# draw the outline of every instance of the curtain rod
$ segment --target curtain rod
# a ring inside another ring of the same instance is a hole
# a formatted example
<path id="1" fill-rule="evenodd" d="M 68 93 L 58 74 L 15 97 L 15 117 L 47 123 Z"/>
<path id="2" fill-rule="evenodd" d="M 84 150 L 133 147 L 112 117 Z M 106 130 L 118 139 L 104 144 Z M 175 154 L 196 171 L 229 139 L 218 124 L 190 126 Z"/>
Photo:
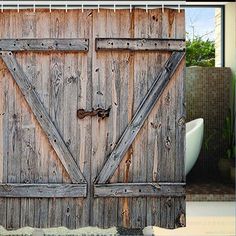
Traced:
<path id="1" fill-rule="evenodd" d="M 10 8 L 20 8 L 18 7 L 26 8 L 34 6 L 35 7 L 39 8 L 43 7 L 43 8 L 51 6 L 56 7 L 80 7 L 81 9 L 81 6 L 93 8 L 98 6 L 103 7 L 107 7 L 116 6 L 117 8 L 122 7 L 129 7 L 130 5 L 134 7 L 136 6 L 139 7 L 147 6 L 147 5 L 151 7 L 162 6 L 181 6 L 185 5 L 185 1 L 132 1 L 59 1 L 34 1 L 30 0 L 26 1 L 2 1 L 0 0 L 0 5 L 3 5 L 5 9 Z"/>

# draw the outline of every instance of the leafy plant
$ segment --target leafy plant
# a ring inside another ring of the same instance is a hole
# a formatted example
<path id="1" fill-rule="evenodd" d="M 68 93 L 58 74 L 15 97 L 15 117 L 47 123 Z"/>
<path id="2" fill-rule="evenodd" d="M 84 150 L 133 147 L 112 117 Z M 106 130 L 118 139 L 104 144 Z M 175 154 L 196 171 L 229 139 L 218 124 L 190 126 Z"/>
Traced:
<path id="1" fill-rule="evenodd" d="M 208 39 L 205 42 L 200 36 L 196 37 L 192 40 L 187 40 L 186 43 L 186 66 L 197 66 L 210 67 L 214 67 L 215 65 L 215 42 Z"/>
<path id="2" fill-rule="evenodd" d="M 225 158 L 231 159 L 235 158 L 236 153 L 235 136 L 235 78 L 233 78 L 232 81 L 232 103 L 231 107 L 228 112 L 228 114 L 225 120 L 225 124 L 223 130 L 223 139 L 226 141 L 227 147 Z"/>
<path id="3" fill-rule="evenodd" d="M 207 152 L 208 152 L 210 151 L 210 146 L 211 148 L 211 149 L 216 150 L 216 147 L 212 145 L 210 145 L 211 141 L 214 140 L 215 136 L 216 136 L 217 132 L 215 129 L 209 136 L 204 138 L 204 147 Z"/>

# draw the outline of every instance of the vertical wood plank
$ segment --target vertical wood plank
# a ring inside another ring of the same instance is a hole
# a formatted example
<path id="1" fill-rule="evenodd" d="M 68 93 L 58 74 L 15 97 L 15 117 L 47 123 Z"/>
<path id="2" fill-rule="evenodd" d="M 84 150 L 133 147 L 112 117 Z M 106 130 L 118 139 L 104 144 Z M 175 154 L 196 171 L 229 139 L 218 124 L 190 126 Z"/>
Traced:
<path id="1" fill-rule="evenodd" d="M 35 123 L 32 116 L 31 111 L 22 94 L 20 94 L 21 98 L 21 106 L 22 110 L 21 114 L 22 118 L 22 134 L 21 143 L 22 147 L 21 162 L 21 183 L 34 183 L 36 179 L 35 178 L 38 172 L 37 167 L 36 139 L 35 138 Z M 34 200 L 27 198 L 21 198 L 21 213 L 20 218 L 22 227 L 27 226 L 33 226 L 34 216 Z M 24 12 L 24 14 L 20 14 L 22 25 L 24 25 L 22 32 L 20 37 L 25 38 L 31 38 L 36 36 L 36 30 L 35 25 L 36 21 L 34 14 L 28 12 Z M 35 69 L 36 62 L 35 57 L 32 53 L 22 53 L 20 59 L 20 63 L 22 67 L 25 72 L 30 78 L 33 85 L 36 83 L 37 79 Z"/>
<path id="2" fill-rule="evenodd" d="M 166 111 L 166 109 L 170 110 L 170 99 L 171 101 L 169 90 L 172 87 L 168 85 L 165 91 L 162 95 L 161 100 L 162 108 L 161 106 L 162 114 L 160 119 L 161 123 L 161 140 L 160 145 L 159 143 L 161 149 L 160 168 L 160 181 L 164 181 L 168 179 L 170 176 L 169 161 L 170 161 L 168 157 L 170 157 L 169 152 L 173 150 L 172 144 L 173 144 L 170 139 L 170 131 L 169 127 L 170 121 L 169 123 L 170 116 L 169 112 Z M 173 32 L 172 28 L 173 24 L 173 19 L 174 21 L 173 15 L 171 15 L 171 19 L 169 19 L 169 15 L 171 14 L 172 10 L 170 12 L 170 9 L 165 9 L 165 13 L 162 16 L 162 37 L 173 37 Z M 168 198 L 162 197 L 160 199 L 160 227 L 166 227 L 168 223 L 167 214 L 168 209 L 169 211 L 169 204 L 171 204 Z M 162 60 L 166 60 L 168 58 L 168 54 L 163 54 L 162 59 Z M 172 23 L 172 25 L 171 26 L 168 24 Z M 165 171 L 165 168 L 167 168 L 167 171 Z"/>
<path id="3" fill-rule="evenodd" d="M 107 138 L 106 143 L 105 157 L 108 157 L 115 145 L 121 135 L 122 124 L 127 124 L 127 104 L 121 101 L 126 98 L 127 92 L 127 69 L 129 68 L 128 57 L 129 54 L 125 53 L 120 54 L 119 52 L 109 52 L 106 55 L 105 63 L 107 66 L 105 67 L 106 73 L 106 90 L 105 94 L 106 98 L 106 107 L 111 106 L 111 112 L 110 119 L 107 120 L 106 133 Z M 111 11 L 107 11 L 107 22 L 111 22 L 106 26 L 106 37 L 129 37 L 129 13 L 125 10 L 120 10 L 116 13 L 110 10 Z M 105 217 L 104 222 L 104 227 L 115 226 L 119 225 L 119 218 L 121 218 L 121 222 L 123 217 L 122 210 L 122 203 L 120 203 L 120 199 L 110 198 L 106 198 L 104 208 L 105 206 L 104 213 Z M 120 173 L 119 169 L 115 173 L 112 178 L 110 182 L 118 182 L 120 177 Z"/>
<path id="4" fill-rule="evenodd" d="M 88 192 L 87 198 L 83 199 L 76 199 L 76 228 L 86 226 L 91 224 L 91 217 L 90 212 L 91 208 L 91 204 L 93 196 L 93 183 L 91 177 L 91 162 L 93 161 L 92 156 L 92 117 L 86 117 L 85 119 L 81 120 L 78 119 L 76 124 L 77 126 L 77 151 L 77 161 L 80 165 L 81 170 L 83 173 L 87 181 Z M 89 38 L 89 46 L 90 50 L 85 54 L 77 54 L 78 72 L 79 79 L 77 82 L 78 95 L 77 104 L 77 109 L 84 108 L 88 110 L 92 110 L 92 58 L 93 52 L 92 48 L 94 43 L 92 39 L 93 27 L 92 28 L 93 16 L 93 10 L 87 10 L 81 15 L 79 10 L 73 13 L 78 16 L 77 37 L 82 37 Z"/>
<path id="5" fill-rule="evenodd" d="M 133 173 L 133 182 L 137 182 L 146 181 L 146 172 L 147 160 L 146 156 L 147 150 L 147 142 L 148 134 L 147 123 L 147 119 L 142 128 L 135 139 L 133 143 L 133 165 L 132 169 Z M 148 90 L 148 79 L 147 75 L 148 57 L 148 53 L 142 52 L 144 53 L 135 53 L 134 58 L 134 86 L 133 88 L 134 92 L 133 111 L 135 112 L 146 94 Z M 140 197 L 138 198 L 132 198 L 131 228 L 142 228 L 146 223 L 146 197 Z M 134 15 L 134 37 L 140 38 L 149 36 L 148 20 L 148 15 L 144 10 L 140 9 L 136 9 Z"/>
<path id="6" fill-rule="evenodd" d="M 70 151 L 75 158 L 79 166 L 80 162 L 80 158 L 77 152 L 77 146 L 80 141 L 77 135 L 77 115 L 76 117 L 78 98 L 79 96 L 78 91 L 78 87 L 80 87 L 81 73 L 81 69 L 79 66 L 78 62 L 80 58 L 80 54 L 66 53 L 64 63 L 64 95 L 63 102 L 64 122 L 63 126 L 64 139 Z M 76 202 L 74 198 L 65 198 L 62 202 L 62 215 L 65 215 L 62 218 L 62 224 L 68 228 L 76 228 L 76 204 L 79 204 L 80 198 Z M 70 11 L 65 14 L 64 37 L 71 38 L 76 38 L 78 29 L 78 15 L 74 11 Z M 70 183 L 71 181 L 68 177 L 65 170 L 63 170 L 63 182 Z"/>
<path id="7" fill-rule="evenodd" d="M 176 148 L 180 141 L 179 137 L 176 136 L 176 114 L 177 110 L 176 105 L 176 97 L 183 97 L 183 90 L 178 96 L 176 93 L 176 74 L 179 72 L 176 72 L 162 97 L 163 110 L 162 119 L 162 156 L 160 166 L 161 164 L 160 180 L 165 181 L 167 180 L 172 182 L 177 181 L 175 174 L 176 169 L 181 168 L 176 161 L 177 156 Z M 175 38 L 179 36 L 184 36 L 184 28 L 182 20 L 179 20 L 183 17 L 182 13 L 178 13 L 177 11 L 171 9 L 167 9 L 163 15 L 162 33 L 162 37 L 166 36 L 171 38 Z M 160 226 L 163 227 L 174 228 L 175 206 L 175 201 L 171 198 L 161 198 L 161 219 Z M 179 34 L 177 35 L 179 26 L 180 27 Z"/>
<path id="8" fill-rule="evenodd" d="M 104 53 L 100 54 L 95 52 L 95 45 L 93 44 L 92 75 L 92 108 L 96 109 L 97 107 L 101 107 L 105 108 L 105 98 L 106 80 L 104 60 L 106 56 Z M 105 121 L 100 119 L 96 118 L 92 118 L 92 152 L 91 173 L 91 182 L 93 182 L 101 169 L 102 165 L 104 161 L 104 157 L 106 141 L 106 130 Z M 100 37 L 106 34 L 107 14 L 107 10 L 100 10 L 100 12 L 94 11 L 92 12 L 93 16 L 93 35 L 92 41 L 94 41 L 96 37 Z M 104 199 L 98 198 L 94 198 L 92 202 L 91 217 L 91 224 L 94 226 L 103 227 L 104 223 Z"/>
<path id="9" fill-rule="evenodd" d="M 46 53 L 36 53 L 36 59 L 37 63 L 36 64 L 37 82 L 35 86 L 41 100 L 47 112 L 49 113 L 49 106 L 50 70 L 50 54 Z M 37 178 L 39 183 L 47 183 L 49 179 L 49 170 L 50 156 L 49 151 L 53 151 L 44 132 L 40 126 L 36 122 L 36 136 L 37 138 L 36 147 L 38 158 L 38 174 Z M 35 216 L 34 227 L 48 227 L 49 223 L 48 224 L 49 219 L 48 214 L 49 199 L 37 198 L 39 199 L 35 199 Z M 50 16 L 48 16 L 48 11 L 44 10 L 40 10 L 39 12 L 34 13 L 36 18 L 36 34 L 38 38 L 50 38 Z"/>
<path id="10" fill-rule="evenodd" d="M 176 73 L 176 127 L 176 139 L 179 140 L 179 141 L 176 147 L 176 163 L 175 180 L 181 182 L 185 182 L 184 160 L 185 150 L 185 119 L 186 115 L 185 104 L 185 86 L 184 79 L 186 75 L 185 62 L 184 60 Z M 179 16 L 176 20 L 176 28 L 175 33 L 176 37 L 184 37 L 185 27 L 185 18 L 184 9 L 180 11 Z"/>
<path id="11" fill-rule="evenodd" d="M 160 99 L 156 105 L 153 109 L 148 118 L 148 144 L 147 151 L 147 182 L 158 182 L 160 178 L 160 168 L 161 151 L 160 142 L 162 138 L 161 133 L 161 124 L 160 120 L 162 115 L 162 111 L 161 109 L 162 105 Z M 149 17 L 148 15 L 149 25 L 149 37 L 158 38 L 162 38 L 162 13 L 161 9 L 155 9 L 149 11 Z M 164 62 L 160 53 L 150 53 L 148 57 L 148 87 L 149 89 L 156 75 L 158 74 L 162 67 Z M 147 225 L 160 225 L 160 198 L 147 198 Z"/>
<path id="12" fill-rule="evenodd" d="M 9 97 L 8 88 L 8 74 L 4 65 L 2 61 L 0 63 L 0 97 L 2 98 L 0 102 L 0 143 L 1 141 L 0 148 L 0 168 L 1 174 L 0 178 L 0 182 L 7 182 L 7 170 L 8 150 L 8 137 L 9 139 L 8 132 L 9 128 L 8 127 L 9 114 L 8 109 L 8 95 Z M 7 221 L 6 217 L 7 211 L 7 199 L 5 198 L 0 198 L 0 223 L 3 227 L 7 227 L 6 221 Z M 9 25 L 9 19 L 8 14 L 5 15 L 1 17 L 0 18 L 0 37 L 4 37 L 7 31 L 9 35 L 9 31 L 5 30 L 8 29 Z"/>
<path id="13" fill-rule="evenodd" d="M 8 150 L 9 154 L 8 159 L 8 177 L 7 182 L 20 182 L 20 167 L 21 163 L 20 158 L 22 149 L 21 146 L 21 117 L 20 92 L 18 87 L 15 82 L 14 83 L 10 76 L 8 81 L 9 85 L 9 92 L 11 95 L 8 102 L 9 110 L 9 139 Z M 20 227 L 20 199 L 8 198 L 7 211 L 7 228 L 16 228 Z M 10 19 L 9 26 L 11 27 L 7 30 L 10 30 L 10 37 L 16 37 L 20 35 L 20 30 L 18 26 L 19 22 L 21 25 L 21 20 L 19 15 L 15 14 L 12 10 L 9 15 Z"/>
<path id="14" fill-rule="evenodd" d="M 4 129 L 5 122 L 4 122 L 6 111 L 5 103 L 6 101 L 5 92 L 6 94 L 5 87 L 5 73 L 3 70 L 5 69 L 1 61 L 0 63 L 0 98 L 1 96 L 0 105 L 0 183 L 2 183 L 4 182 L 6 173 L 5 174 L 4 165 L 5 153 L 4 149 L 6 148 L 4 145 L 4 141 L 5 135 L 4 136 L 5 127 Z M 1 226 L 6 227 L 6 198 L 0 198 L 0 225 L 3 225 Z M 3 23 L 1 17 L 0 20 L 0 24 L 2 24 Z"/>
<path id="15" fill-rule="evenodd" d="M 37 82 L 35 86 L 41 100 L 48 114 L 50 105 L 49 101 L 50 75 L 50 54 L 46 53 L 38 53 L 35 55 L 37 63 L 36 64 Z M 36 135 L 37 139 L 36 144 L 36 150 L 38 157 L 38 174 L 37 178 L 39 183 L 48 183 L 49 179 L 49 170 L 50 156 L 49 151 L 52 149 L 44 132 L 40 126 L 36 122 Z M 45 228 L 49 226 L 49 218 L 48 214 L 49 210 L 48 208 L 49 204 L 49 199 L 43 198 L 36 198 L 35 201 L 35 214 L 34 227 L 41 227 Z M 48 11 L 44 10 L 41 10 L 34 13 L 36 18 L 36 37 L 41 38 L 50 38 L 50 18 L 48 15 Z"/>
<path id="16" fill-rule="evenodd" d="M 50 85 L 49 102 L 50 106 L 49 111 L 51 118 L 58 129 L 63 138 L 64 132 L 64 96 L 64 53 L 57 53 L 55 54 L 51 54 L 50 59 L 50 77 L 49 81 Z M 65 12 L 61 10 L 52 12 L 54 13 L 50 15 L 50 37 L 56 38 L 60 38 L 64 37 L 65 23 Z M 50 227 L 57 226 L 62 224 L 62 199 L 49 199 L 48 216 L 49 214 L 49 223 Z M 63 169 L 60 162 L 56 156 L 56 153 L 51 149 L 49 152 L 50 156 L 49 169 L 49 182 L 59 183 L 63 182 L 63 174 L 62 176 Z"/>
<path id="17" fill-rule="evenodd" d="M 123 67 L 121 71 L 122 74 L 121 79 L 121 83 L 119 103 L 120 107 L 119 112 L 120 125 L 119 126 L 119 137 L 123 133 L 128 124 L 131 120 L 133 116 L 134 112 L 133 108 L 134 104 L 134 90 L 133 92 L 134 84 L 134 51 L 129 53 L 120 55 L 120 58 L 125 58 Z M 118 198 L 118 222 L 117 226 L 122 226 L 126 228 L 131 228 L 131 221 L 132 199 L 130 198 Z M 132 178 L 133 148 L 132 144 L 127 152 L 119 166 L 117 171 L 119 176 L 118 182 L 132 182 Z M 126 37 L 134 37 L 134 11 L 131 13 L 125 11 L 127 17 L 121 17 L 121 21 L 120 24 L 121 28 L 121 32 L 125 34 Z M 122 29 L 125 25 L 125 30 L 123 31 Z M 123 102 L 123 98 L 126 102 Z"/>
<path id="18" fill-rule="evenodd" d="M 176 139 L 177 143 L 176 147 L 175 180 L 177 182 L 186 182 L 185 171 L 185 136 L 186 138 L 185 121 L 186 114 L 185 107 L 185 82 L 184 84 L 186 74 L 185 61 L 184 59 L 177 70 L 176 75 L 176 122 L 175 120 L 176 126 Z M 174 203 L 175 208 L 174 213 L 175 227 L 181 227 L 186 225 L 186 206 L 185 197 L 180 198 L 175 198 Z M 175 37 L 185 37 L 185 11 L 182 9 L 176 18 L 175 23 L 176 24 L 175 29 Z M 176 222 L 180 222 L 179 226 Z"/>

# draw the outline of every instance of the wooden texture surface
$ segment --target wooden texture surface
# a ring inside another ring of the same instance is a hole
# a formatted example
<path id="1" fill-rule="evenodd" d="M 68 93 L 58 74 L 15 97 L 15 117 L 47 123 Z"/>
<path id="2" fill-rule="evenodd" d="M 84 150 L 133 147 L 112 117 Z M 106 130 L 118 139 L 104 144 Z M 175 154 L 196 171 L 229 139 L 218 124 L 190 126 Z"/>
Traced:
<path id="1" fill-rule="evenodd" d="M 43 39 L 0 39 L 0 51 L 67 51 L 65 52 L 72 51 L 88 51 L 88 39 L 69 39 L 71 38 L 65 39 L 47 39 L 41 38 Z"/>
<path id="2" fill-rule="evenodd" d="M 94 196 L 97 197 L 109 197 L 107 196 L 114 197 L 150 197 L 152 196 L 157 197 L 166 196 L 170 197 L 177 196 L 179 197 L 184 196 L 184 185 L 180 184 L 170 183 L 164 183 L 160 184 L 156 183 L 116 183 L 112 184 L 96 184 L 94 187 Z"/>
<path id="3" fill-rule="evenodd" d="M 0 195 L 3 197 L 25 198 L 30 198 L 34 197 L 39 198 L 39 197 L 48 198 L 55 198 L 76 197 L 86 197 L 86 184 L 0 184 Z"/>
<path id="4" fill-rule="evenodd" d="M 163 39 L 153 38 L 145 39 L 137 38 L 133 39 L 127 38 L 96 38 L 96 49 L 97 51 L 102 50 L 120 50 L 141 51 L 184 51 L 185 49 L 185 40 L 183 39 Z"/>
<path id="5" fill-rule="evenodd" d="M 55 150 L 60 160 L 67 171 L 73 183 L 85 182 L 83 175 L 74 160 L 74 159 L 61 136 L 44 107 L 34 87 L 30 82 L 27 76 L 22 69 L 11 51 L 0 52 L 1 57 L 11 74 L 19 88 L 26 100 L 29 106 L 36 118 L 39 123 L 46 134 L 52 146 Z"/>
<path id="6" fill-rule="evenodd" d="M 103 167 L 96 180 L 97 183 L 106 183 L 112 176 L 122 159 L 126 152 L 127 151 L 142 127 L 146 119 L 150 113 L 160 97 L 162 93 L 170 81 L 172 76 L 175 72 L 178 66 L 184 57 L 184 53 L 173 53 L 168 59 L 160 73 L 156 77 L 153 83 L 145 96 L 138 107 L 136 112 L 133 117 L 131 121 L 126 128 L 124 132 Z"/>
<path id="7" fill-rule="evenodd" d="M 170 228 L 184 226 L 185 204 L 184 196 L 146 196 L 94 197 L 94 182 L 110 154 L 116 145 L 163 66 L 170 56 L 172 52 L 160 51 L 117 51 L 109 50 L 96 51 L 95 38 L 102 38 L 149 38 L 180 39 L 185 37 L 184 20 L 184 12 L 166 8 L 163 14 L 160 8 L 147 11 L 140 9 L 130 10 L 108 10 L 100 9 L 100 13 L 96 10 L 70 10 L 66 12 L 62 10 L 54 10 L 50 13 L 45 10 L 39 10 L 35 13 L 24 9 L 18 13 L 12 10 L 6 10 L 0 17 L 0 38 L 5 39 L 38 39 L 42 38 L 75 39 L 88 39 L 88 52 L 45 52 L 24 51 L 15 53 L 15 57 L 38 96 L 46 112 L 63 140 L 65 145 L 87 182 L 87 197 L 74 197 L 44 198 L 39 196 L 15 198 L 11 197 L 0 197 L 0 224 L 9 229 L 25 226 L 40 227 L 65 226 L 69 228 L 81 227 L 90 225 L 102 227 L 121 226 L 129 228 L 144 228 L 147 224 Z M 183 59 L 176 71 L 119 164 L 108 184 L 151 183 L 185 183 L 184 166 L 185 128 L 184 89 L 183 81 L 185 62 Z M 2 60 L 0 61 L 0 183 L 47 185 L 58 184 L 68 186 L 72 181 L 47 136 L 32 111 L 27 101 Z M 76 112 L 80 109 L 91 111 L 100 108 L 106 109 L 110 107 L 109 117 L 87 116 L 79 120 Z"/>

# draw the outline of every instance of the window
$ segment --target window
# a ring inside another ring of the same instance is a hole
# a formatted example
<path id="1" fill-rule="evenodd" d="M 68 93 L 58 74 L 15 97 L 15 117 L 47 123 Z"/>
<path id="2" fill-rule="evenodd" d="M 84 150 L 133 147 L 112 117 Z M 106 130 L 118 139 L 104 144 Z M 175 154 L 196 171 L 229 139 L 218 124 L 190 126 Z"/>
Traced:
<path id="1" fill-rule="evenodd" d="M 223 6 L 211 7 L 190 6 L 186 8 L 186 29 L 187 51 L 186 55 L 187 59 L 187 66 L 194 66 L 215 67 L 219 67 L 224 66 L 224 56 L 223 49 L 224 40 L 223 36 L 224 8 Z"/>

